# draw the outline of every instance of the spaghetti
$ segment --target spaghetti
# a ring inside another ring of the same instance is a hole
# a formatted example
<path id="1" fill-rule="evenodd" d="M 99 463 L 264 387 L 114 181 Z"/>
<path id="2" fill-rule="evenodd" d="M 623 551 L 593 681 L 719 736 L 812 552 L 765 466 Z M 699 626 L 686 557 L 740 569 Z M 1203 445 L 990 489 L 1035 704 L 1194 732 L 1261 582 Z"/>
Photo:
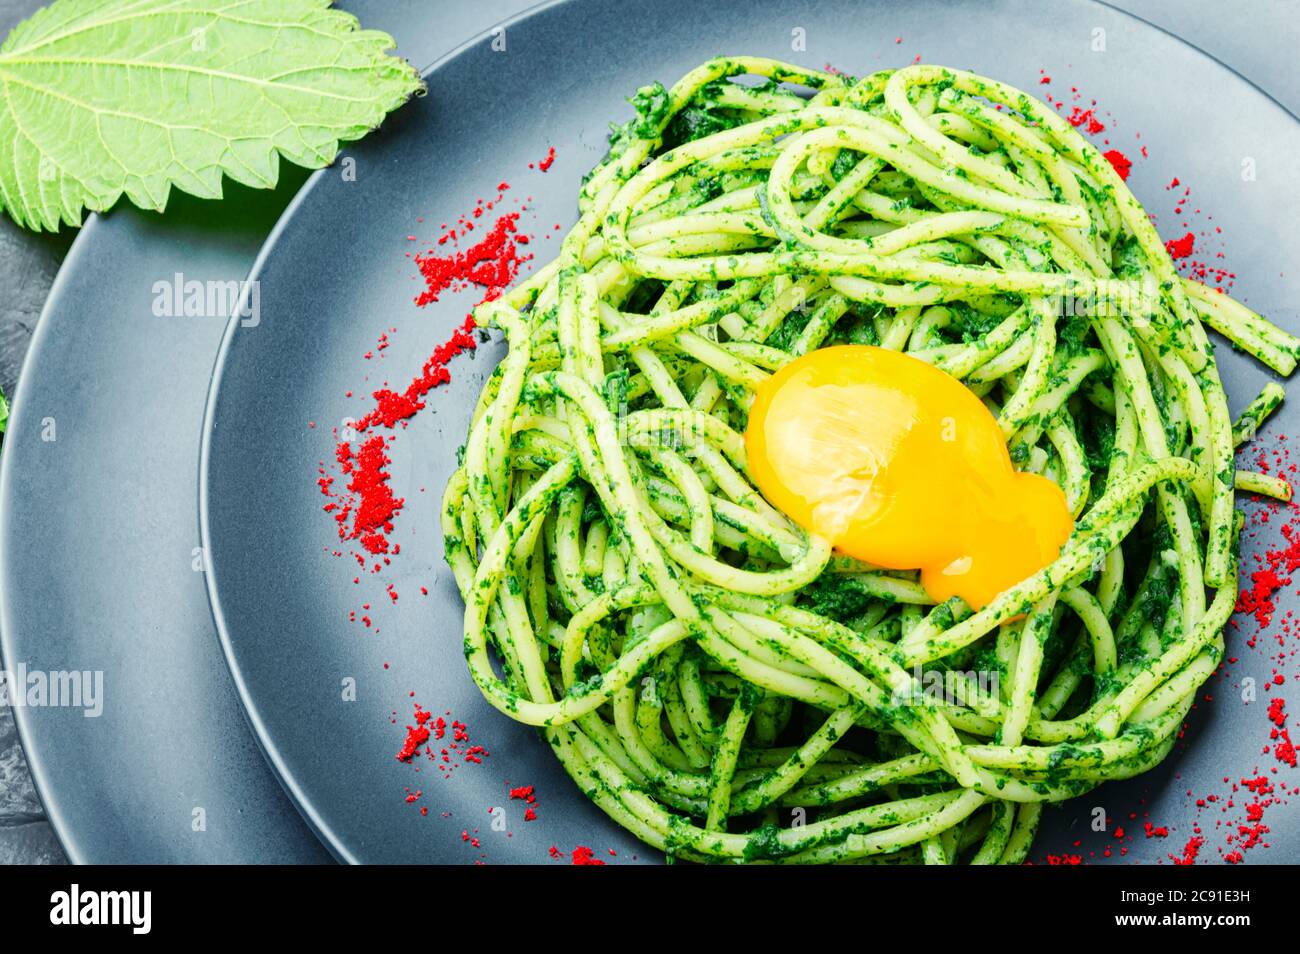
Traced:
<path id="1" fill-rule="evenodd" d="M 579 787 L 619 824 L 671 856 L 701 861 L 1016 863 L 1026 859 L 1043 805 L 1152 768 L 1168 754 L 1199 687 L 1217 667 L 1236 590 L 1234 489 L 1289 496 L 1284 482 L 1235 469 L 1233 455 L 1282 398 L 1271 384 L 1234 427 L 1206 331 L 1210 327 L 1284 376 L 1294 369 L 1300 341 L 1222 294 L 1178 276 L 1162 240 L 1112 164 L 1064 120 L 1020 90 L 968 73 L 924 64 L 856 79 L 752 57 L 710 60 L 669 89 L 648 86 L 580 193 L 580 217 L 554 262 L 476 314 L 508 335 L 509 351 L 482 391 L 460 465 L 445 490 L 442 524 L 446 553 L 465 602 L 464 648 L 470 672 L 491 705 L 539 728 Z M 779 367 L 812 349 L 845 342 L 902 350 L 961 379 L 996 415 L 1016 465 L 1059 482 L 1077 521 L 1057 560 L 973 612 L 957 598 L 933 606 L 914 572 L 886 571 L 848 559 L 771 507 L 753 487 L 742 437 L 753 390 Z"/>

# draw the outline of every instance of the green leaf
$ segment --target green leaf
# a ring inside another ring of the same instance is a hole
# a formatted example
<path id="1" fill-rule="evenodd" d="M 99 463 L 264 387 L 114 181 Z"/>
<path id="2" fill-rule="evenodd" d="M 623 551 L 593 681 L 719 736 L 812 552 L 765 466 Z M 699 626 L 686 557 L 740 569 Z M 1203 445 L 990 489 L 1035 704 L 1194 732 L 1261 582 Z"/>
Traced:
<path id="1" fill-rule="evenodd" d="M 9 406 L 2 392 L 0 392 L 0 434 L 6 431 L 9 415 Z"/>
<path id="2" fill-rule="evenodd" d="M 84 209 L 107 210 L 123 193 L 138 206 L 162 211 L 172 186 L 205 198 L 220 198 L 223 173 L 239 183 L 269 188 L 277 182 L 280 156 L 309 169 L 325 166 L 335 159 L 340 142 L 357 139 L 380 124 L 384 115 L 424 88 L 415 71 L 404 61 L 386 54 L 395 42 L 385 33 L 360 29 L 355 17 L 329 7 L 329 0 L 57 0 L 16 27 L 0 48 L 0 203 L 20 225 L 55 230 L 61 221 L 78 226 Z"/>

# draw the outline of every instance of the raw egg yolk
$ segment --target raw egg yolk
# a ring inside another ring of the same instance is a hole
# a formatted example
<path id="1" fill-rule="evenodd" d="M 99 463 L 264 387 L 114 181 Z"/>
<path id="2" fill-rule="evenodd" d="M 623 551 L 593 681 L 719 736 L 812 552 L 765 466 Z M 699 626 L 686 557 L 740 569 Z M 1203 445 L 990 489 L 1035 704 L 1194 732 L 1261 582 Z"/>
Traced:
<path id="1" fill-rule="evenodd" d="M 850 345 L 820 349 L 787 364 L 758 388 L 745 435 L 750 468 L 759 489 L 772 504 L 802 526 L 830 540 L 842 553 L 886 569 L 920 569 L 922 585 L 938 603 L 956 594 L 976 609 L 1053 561 L 1074 528 L 1062 489 L 1045 477 L 1013 470 L 1001 428 L 980 399 L 952 376 L 916 358 L 878 347 Z"/>

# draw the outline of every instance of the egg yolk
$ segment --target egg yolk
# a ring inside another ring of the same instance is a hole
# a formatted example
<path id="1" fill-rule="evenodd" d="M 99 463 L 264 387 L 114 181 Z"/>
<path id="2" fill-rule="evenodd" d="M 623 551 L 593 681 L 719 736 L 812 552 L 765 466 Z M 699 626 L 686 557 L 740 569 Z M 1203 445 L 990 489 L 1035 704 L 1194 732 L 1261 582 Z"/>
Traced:
<path id="1" fill-rule="evenodd" d="M 848 345 L 820 349 L 787 364 L 759 387 L 751 410 L 745 439 L 750 468 L 759 489 L 772 504 L 802 526 L 830 540 L 842 553 L 886 569 L 920 569 L 921 584 L 938 603 L 956 594 L 976 609 L 1055 560 L 1074 525 L 1062 490 L 1046 477 L 1014 471 L 1000 427 L 980 399 L 953 377 L 916 358 L 878 347 Z"/>

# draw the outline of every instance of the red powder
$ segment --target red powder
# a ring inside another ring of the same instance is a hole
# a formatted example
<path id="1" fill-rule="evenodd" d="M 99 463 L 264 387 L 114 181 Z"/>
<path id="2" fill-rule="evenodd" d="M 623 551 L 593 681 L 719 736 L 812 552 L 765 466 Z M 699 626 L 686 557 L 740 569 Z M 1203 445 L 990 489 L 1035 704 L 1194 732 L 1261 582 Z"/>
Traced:
<path id="1" fill-rule="evenodd" d="M 405 504 L 405 499 L 395 495 L 390 484 L 388 447 L 391 439 L 379 434 L 365 436 L 365 432 L 376 427 L 392 428 L 411 417 L 425 406 L 423 398 L 432 389 L 451 380 L 446 364 L 454 357 L 476 347 L 471 316 L 445 341 L 424 364 L 419 375 L 399 394 L 385 387 L 373 392 L 375 406 L 354 425 L 361 443 L 356 449 L 348 439 L 338 439 L 335 449 L 335 462 L 341 475 L 349 479 L 344 490 L 335 490 L 333 476 L 326 473 L 325 464 L 320 463 L 317 485 L 328 501 L 321 509 L 334 516 L 340 541 L 357 541 L 361 549 L 353 554 L 362 568 L 377 572 L 388 562 L 388 555 L 400 553 L 400 544 L 390 544 L 389 535 L 394 531 L 394 520 Z M 382 563 L 367 564 L 367 557 L 382 557 Z M 395 603 L 396 594 L 390 583 L 386 591 Z"/>
<path id="2" fill-rule="evenodd" d="M 1251 573 L 1252 588 L 1240 590 L 1235 608 L 1236 613 L 1252 613 L 1260 626 L 1267 626 L 1271 620 L 1275 607 L 1272 598 L 1276 591 L 1290 582 L 1290 577 L 1280 577 L 1270 566 Z"/>
<path id="3" fill-rule="evenodd" d="M 1172 259 L 1176 260 L 1189 257 L 1192 253 L 1194 249 L 1195 237 L 1193 233 L 1188 232 L 1181 238 L 1166 242 L 1166 247 Z"/>
<path id="4" fill-rule="evenodd" d="M 555 150 L 553 146 L 548 149 L 547 155 L 541 160 L 537 164 L 538 169 L 543 172 L 548 172 L 555 160 Z"/>
<path id="5" fill-rule="evenodd" d="M 401 422 L 409 419 L 426 406 L 423 399 L 432 389 L 450 382 L 450 373 L 446 365 L 455 357 L 478 346 L 472 332 L 475 325 L 471 315 L 455 330 L 447 341 L 439 345 L 425 362 L 420 372 L 400 394 L 388 388 L 382 388 L 371 393 L 376 406 L 355 424 L 357 431 L 365 431 L 376 425 L 391 429 Z"/>
<path id="6" fill-rule="evenodd" d="M 1193 865 L 1201 848 L 1205 843 L 1205 839 L 1200 836 L 1192 836 L 1185 845 L 1181 856 L 1169 855 L 1176 865 Z"/>
<path id="7" fill-rule="evenodd" d="M 356 435 L 336 436 L 334 464 L 347 482 L 343 489 L 335 488 L 335 478 L 321 461 L 317 485 L 328 501 L 322 508 L 335 519 L 340 541 L 356 541 L 358 549 L 351 554 L 363 570 L 378 574 L 400 551 L 400 544 L 390 543 L 394 522 L 406 502 L 392 491 L 389 473 L 391 438 L 372 433 L 379 428 L 390 430 L 406 425 L 424 406 L 428 392 L 451 381 L 448 365 L 454 358 L 477 347 L 472 314 L 468 316 L 426 360 L 415 377 L 400 391 L 386 384 L 371 392 L 372 406 L 353 425 Z M 476 244 L 439 256 L 432 249 L 412 256 L 426 289 L 414 299 L 420 307 L 439 300 L 442 293 L 476 287 L 483 292 L 477 304 L 496 299 L 518 276 L 533 255 L 519 252 L 529 241 L 529 236 L 519 232 L 519 221 L 528 206 L 520 204 L 518 210 L 500 215 Z M 474 208 L 436 240 L 444 246 L 475 230 L 475 223 L 501 203 L 509 185 L 501 181 L 494 199 L 479 199 Z M 370 358 L 387 350 L 392 327 L 380 335 L 376 350 L 365 355 Z M 372 619 L 352 611 L 348 618 L 370 627 Z M 392 604 L 397 602 L 397 592 L 390 583 L 385 588 Z M 547 158 L 553 161 L 553 148 Z"/>
<path id="8" fill-rule="evenodd" d="M 410 762 L 418 752 L 421 746 L 429 740 L 430 734 L 429 730 L 422 725 L 412 726 L 408 725 L 406 737 L 401 748 L 396 756 L 398 761 Z"/>
<path id="9" fill-rule="evenodd" d="M 1286 682 L 1282 667 L 1295 657 L 1295 611 L 1283 608 L 1276 596 L 1285 587 L 1291 587 L 1294 571 L 1300 567 L 1300 539 L 1292 520 L 1300 511 L 1295 502 L 1283 504 L 1252 498 L 1258 506 L 1247 511 L 1248 523 L 1245 540 L 1257 539 L 1256 528 L 1268 525 L 1279 512 L 1289 518 L 1279 529 L 1285 545 L 1249 552 L 1243 546 L 1243 560 L 1253 560 L 1256 569 L 1249 573 L 1250 585 L 1239 592 L 1236 611 L 1253 615 L 1256 627 L 1244 642 L 1251 650 L 1274 640 L 1281 651 L 1273 658 L 1272 674 L 1262 682 L 1265 693 Z M 1210 814 L 1215 828 L 1224 834 L 1219 853 L 1227 864 L 1244 863 L 1247 851 L 1267 846 L 1270 829 L 1265 817 L 1269 809 L 1287 803 L 1288 797 L 1300 792 L 1300 788 L 1290 787 L 1280 773 L 1285 768 L 1297 768 L 1297 756 L 1289 731 L 1285 699 L 1273 695 L 1266 706 L 1268 739 L 1260 754 L 1271 755 L 1276 762 L 1269 768 L 1254 767 L 1254 777 L 1240 778 L 1223 798 L 1210 794 L 1196 801 L 1199 809 Z M 1286 435 L 1278 435 L 1266 444 L 1252 447 L 1247 465 L 1264 472 L 1294 478 L 1298 466 L 1290 461 Z M 1224 667 L 1238 663 L 1237 656 L 1228 656 Z M 1237 629 L 1241 624 L 1235 619 L 1230 625 Z"/>
<path id="10" fill-rule="evenodd" d="M 1116 149 L 1113 149 L 1103 153 L 1103 156 L 1113 167 L 1123 181 L 1127 181 L 1131 171 L 1132 163 L 1123 153 Z"/>
<path id="11" fill-rule="evenodd" d="M 1281 527 L 1281 532 L 1288 545 L 1280 550 L 1268 550 L 1264 556 L 1266 563 L 1259 569 L 1251 572 L 1252 588 L 1240 590 L 1234 612 L 1252 613 L 1261 627 L 1268 626 L 1275 611 L 1272 598 L 1277 591 L 1292 582 L 1291 574 L 1300 566 L 1300 536 L 1288 522 Z"/>
<path id="12" fill-rule="evenodd" d="M 1289 735 L 1289 730 L 1286 724 L 1285 701 L 1280 698 L 1275 698 L 1271 701 L 1268 713 L 1268 717 L 1275 727 L 1270 731 L 1270 738 L 1274 741 L 1273 754 L 1277 760 L 1293 768 L 1297 767 L 1297 755 L 1295 747 Z"/>
<path id="13" fill-rule="evenodd" d="M 370 554 L 387 553 L 390 547 L 385 534 L 393 530 L 392 519 L 404 504 L 404 500 L 394 496 L 388 482 L 390 475 L 385 469 L 390 460 L 386 453 L 386 441 L 381 435 L 374 435 L 366 440 L 354 454 L 349 444 L 343 443 L 337 447 L 337 457 L 342 473 L 351 478 L 346 487 L 352 496 L 334 516 L 339 526 L 340 539 L 359 539 L 363 548 Z M 350 530 L 346 525 L 350 512 L 353 517 Z"/>
<path id="14" fill-rule="evenodd" d="M 469 729 L 465 723 L 454 719 L 450 723 L 452 740 L 446 743 L 448 723 L 445 716 L 450 716 L 450 712 L 434 717 L 430 711 L 422 708 L 418 702 L 413 702 L 413 725 L 406 725 L 403 744 L 396 757 L 398 761 L 409 763 L 426 760 L 433 763 L 443 777 L 449 779 L 459 766 L 466 764 L 481 764 L 490 753 L 483 745 L 471 745 Z M 446 742 L 444 746 L 435 751 L 430 742 Z M 389 719 L 393 724 L 397 724 L 396 713 Z"/>
<path id="15" fill-rule="evenodd" d="M 1271 700 L 1267 713 L 1267 718 L 1279 728 L 1284 728 L 1286 725 L 1286 716 L 1284 712 L 1285 706 L 1285 700 L 1278 698 Z"/>
<path id="16" fill-rule="evenodd" d="M 1083 110 L 1078 106 L 1072 108 L 1072 113 L 1067 117 L 1067 121 L 1074 127 L 1084 127 L 1088 133 L 1096 135 L 1104 131 L 1106 126 L 1096 118 L 1094 109 Z"/>
<path id="17" fill-rule="evenodd" d="M 603 860 L 595 857 L 592 849 L 588 847 L 579 845 L 575 847 L 571 854 L 571 860 L 573 865 L 595 866 L 603 866 L 607 863 Z"/>
<path id="18" fill-rule="evenodd" d="M 527 822 L 535 821 L 538 817 L 536 810 L 537 802 L 534 785 L 514 787 L 509 790 L 509 797 L 513 800 L 523 800 L 526 804 L 524 819 Z"/>
<path id="19" fill-rule="evenodd" d="M 414 301 L 421 307 L 437 300 L 443 291 L 475 285 L 487 289 L 484 301 L 494 300 L 514 280 L 523 264 L 532 259 L 532 254 L 520 254 L 515 237 L 519 212 L 502 215 L 484 238 L 467 249 L 459 250 L 448 256 L 437 256 L 431 252 L 415 255 L 415 262 L 425 280 L 426 288 Z"/>

